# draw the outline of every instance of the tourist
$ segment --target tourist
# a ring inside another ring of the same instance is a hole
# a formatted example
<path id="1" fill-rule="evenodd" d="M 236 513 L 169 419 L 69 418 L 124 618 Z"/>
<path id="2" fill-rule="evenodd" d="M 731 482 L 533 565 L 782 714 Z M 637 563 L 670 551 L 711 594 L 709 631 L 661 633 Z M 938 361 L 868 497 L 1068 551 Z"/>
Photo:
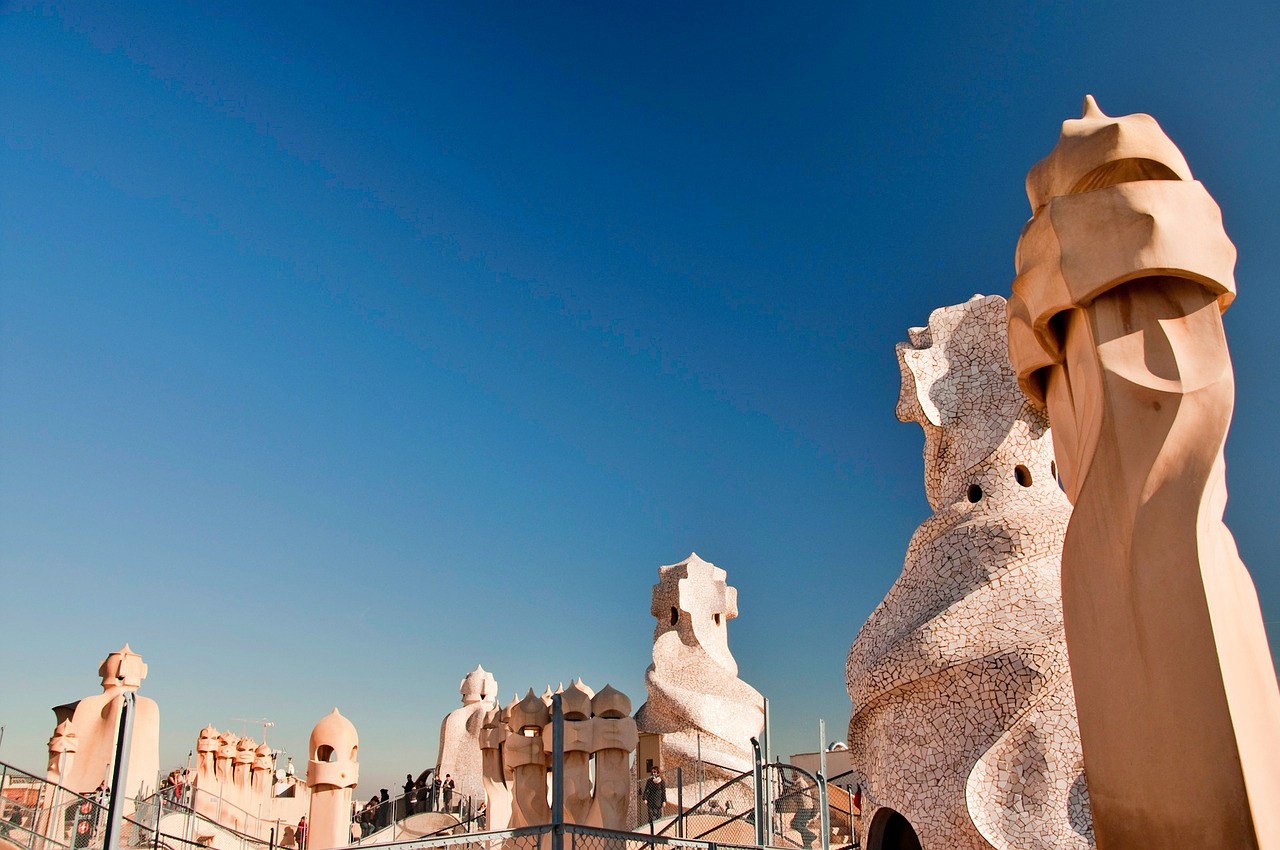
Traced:
<path id="1" fill-rule="evenodd" d="M 295 846 L 300 850 L 305 850 L 307 829 L 306 816 L 303 815 L 295 828 Z"/>
<path id="2" fill-rule="evenodd" d="M 441 786 L 442 792 L 442 810 L 446 812 L 452 811 L 452 800 L 454 792 L 455 783 L 450 774 L 446 773 L 444 780 Z"/>
<path id="3" fill-rule="evenodd" d="M 653 767 L 650 772 L 650 777 L 646 782 L 643 788 L 642 795 L 647 807 L 648 819 L 651 823 L 661 817 L 666 795 L 664 782 L 657 767 Z"/>
<path id="4" fill-rule="evenodd" d="M 433 809 L 439 806 L 441 801 L 441 795 L 442 781 L 437 773 L 432 780 L 430 790 L 430 796 Z"/>
<path id="5" fill-rule="evenodd" d="M 416 784 L 412 774 L 406 774 L 406 781 L 403 786 L 403 801 L 401 805 L 402 818 L 413 813 L 416 800 L 415 790 Z"/>
<path id="6" fill-rule="evenodd" d="M 3 830 L 0 830 L 0 835 L 7 837 L 9 836 L 13 827 L 17 826 L 20 830 L 23 826 L 23 817 L 21 809 L 16 802 L 9 801 L 10 812 Z"/>
<path id="7" fill-rule="evenodd" d="M 171 772 L 162 780 L 157 792 L 163 797 L 172 801 L 172 793 L 175 783 L 175 778 L 176 770 Z"/>

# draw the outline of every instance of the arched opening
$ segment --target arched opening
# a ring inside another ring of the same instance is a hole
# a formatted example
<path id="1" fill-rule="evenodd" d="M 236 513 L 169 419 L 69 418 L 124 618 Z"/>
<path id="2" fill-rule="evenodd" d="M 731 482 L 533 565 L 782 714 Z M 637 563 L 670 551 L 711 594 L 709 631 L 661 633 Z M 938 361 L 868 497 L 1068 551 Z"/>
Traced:
<path id="1" fill-rule="evenodd" d="M 976 503 L 982 499 L 983 495 L 983 489 L 977 484 L 973 484 L 968 487 L 967 496 L 969 502 Z"/>
<path id="2" fill-rule="evenodd" d="M 721 614 L 717 612 L 713 614 L 713 620 L 716 625 L 721 625 Z"/>
<path id="3" fill-rule="evenodd" d="M 897 812 L 887 808 L 881 808 L 876 812 L 868 831 L 867 850 L 922 850 L 920 841 L 913 828 L 906 818 Z"/>
<path id="4" fill-rule="evenodd" d="M 1033 482 L 1031 473 L 1028 467 L 1022 464 L 1018 464 L 1014 469 L 1015 479 L 1020 486 L 1025 487 L 1030 487 Z"/>
<path id="5" fill-rule="evenodd" d="M 1129 182 L 1156 180 L 1171 180 L 1176 181 L 1181 179 L 1169 166 L 1154 160 L 1143 158 L 1126 158 L 1106 163 L 1085 175 L 1072 188 L 1070 194 L 1074 194 L 1101 189 Z"/>
<path id="6" fill-rule="evenodd" d="M 679 613 L 678 608 L 673 606 L 670 610 L 670 625 L 675 626 L 678 622 L 679 617 Z"/>
<path id="7" fill-rule="evenodd" d="M 315 761 L 325 763 L 336 761 L 336 754 L 333 747 L 327 744 L 318 746 L 315 753 Z"/>

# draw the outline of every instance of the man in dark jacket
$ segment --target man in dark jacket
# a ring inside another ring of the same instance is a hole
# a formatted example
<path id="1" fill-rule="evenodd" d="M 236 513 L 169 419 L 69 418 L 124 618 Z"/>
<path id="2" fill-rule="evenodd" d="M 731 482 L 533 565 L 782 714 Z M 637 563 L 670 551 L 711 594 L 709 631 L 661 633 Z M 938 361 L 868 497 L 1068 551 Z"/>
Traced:
<path id="1" fill-rule="evenodd" d="M 646 782 L 643 788 L 642 795 L 647 808 L 648 819 L 651 823 L 661 817 L 666 795 L 664 783 L 658 768 L 654 767 L 650 772 L 650 777 Z"/>
<path id="2" fill-rule="evenodd" d="M 442 798 L 442 811 L 447 812 L 452 811 L 452 801 L 455 787 L 455 783 L 450 774 L 446 774 L 441 786 Z"/>

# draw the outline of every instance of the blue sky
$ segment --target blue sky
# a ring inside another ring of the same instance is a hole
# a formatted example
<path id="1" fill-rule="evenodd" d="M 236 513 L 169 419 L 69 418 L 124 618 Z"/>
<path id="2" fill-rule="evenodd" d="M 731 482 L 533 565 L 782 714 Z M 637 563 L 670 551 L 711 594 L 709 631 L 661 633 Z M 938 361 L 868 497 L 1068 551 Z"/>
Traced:
<path id="1" fill-rule="evenodd" d="M 813 749 L 820 716 L 838 738 L 848 717 L 842 661 L 857 628 L 897 575 L 910 531 L 928 514 L 921 483 L 921 433 L 892 415 L 899 382 L 892 345 L 936 307 L 1009 289 L 1014 241 L 1028 214 L 1022 178 L 1091 91 L 1108 113 L 1154 113 L 1219 202 L 1239 251 L 1239 299 L 1226 318 L 1239 389 L 1228 453 L 1229 522 L 1255 578 L 1274 642 L 1280 630 L 1273 426 L 1280 387 L 1273 356 L 1279 301 L 1275 200 L 1280 194 L 1280 13 L 1274 4 L 950 4 L 926 5 L 603 4 L 193 5 L 4 6 L 0 29 L 0 553 L 5 630 L 0 759 L 39 767 L 54 705 L 93 692 L 97 661 L 127 639 L 152 666 L 143 691 L 161 702 L 165 763 L 184 758 L 202 724 L 271 717 L 273 742 L 301 754 L 310 726 L 335 704 L 360 727 L 365 791 L 430 764 L 460 677 L 478 662 L 495 672 L 504 695 L 580 675 L 641 699 L 653 625 L 647 606 L 657 567 L 694 551 L 728 570 L 742 605 L 729 637 L 744 678 L 771 698 L 779 753 Z"/>

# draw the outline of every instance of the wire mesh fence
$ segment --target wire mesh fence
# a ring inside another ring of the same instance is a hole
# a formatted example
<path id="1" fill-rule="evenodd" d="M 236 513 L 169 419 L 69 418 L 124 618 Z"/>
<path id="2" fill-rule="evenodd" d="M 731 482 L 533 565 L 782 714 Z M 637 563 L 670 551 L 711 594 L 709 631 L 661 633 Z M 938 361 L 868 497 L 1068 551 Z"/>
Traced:
<path id="1" fill-rule="evenodd" d="M 90 795 L 83 795 L 6 764 L 0 762 L 0 785 L 8 792 L 19 786 L 23 791 L 20 801 L 6 794 L 0 796 L 0 837 L 22 850 L 103 850 L 110 797 L 110 791 L 104 788 Z M 207 850 L 210 846 L 208 834 L 215 831 L 220 839 L 217 846 L 226 850 L 268 850 L 273 842 L 214 822 L 161 794 L 152 794 L 132 801 L 131 814 L 122 817 L 118 847 L 157 850 Z"/>
<path id="2" fill-rule="evenodd" d="M 654 834 L 615 831 L 567 824 L 562 826 L 547 825 L 510 830 L 445 837 L 422 838 L 379 846 L 401 850 L 655 850 L 659 848 L 680 850 L 759 850 L 752 842 L 709 841 Z"/>
<path id="3" fill-rule="evenodd" d="M 638 783 L 632 823 L 636 832 L 674 838 L 685 838 L 725 844 L 755 845 L 757 841 L 773 846 L 808 850 L 821 847 L 821 816 L 822 794 L 815 777 L 795 766 L 774 763 L 762 765 L 759 816 L 756 809 L 756 781 L 753 771 L 743 772 L 714 786 L 706 785 L 704 796 L 698 797 L 685 776 L 676 777 L 675 783 L 669 783 L 663 774 L 664 791 L 660 797 L 648 780 Z M 839 818 L 833 818 L 832 827 L 839 823 Z M 757 830 L 757 818 L 762 826 Z"/>
<path id="4" fill-rule="evenodd" d="M 758 806 L 755 773 L 743 772 L 711 788 L 704 774 L 691 784 L 687 775 L 673 771 L 657 796 L 645 787 L 651 778 L 637 779 L 630 806 L 630 832 L 615 832 L 572 825 L 497 832 L 484 832 L 483 807 L 461 798 L 450 813 L 435 811 L 429 825 L 412 797 L 390 801 L 382 808 L 391 824 L 422 820 L 417 829 L 394 829 L 370 835 L 362 830 L 358 812 L 352 835 L 355 844 L 402 847 L 464 847 L 479 850 L 552 850 L 546 839 L 555 834 L 558 844 L 583 850 L 636 850 L 638 844 L 698 847 L 757 847 L 761 844 L 791 850 L 819 850 L 822 846 L 822 791 L 814 776 L 792 765 L 764 764 L 760 773 Z M 0 836 L 21 850 L 102 850 L 109 796 L 82 795 L 0 763 L 0 783 L 13 793 L 0 798 Z M 134 801 L 122 822 L 119 848 L 186 850 L 215 846 L 222 850 L 264 850 L 289 845 L 288 825 L 254 821 L 255 831 L 241 830 L 196 811 L 187 793 L 182 802 L 162 792 Z M 850 846 L 859 829 L 852 793 L 835 786 L 828 826 L 832 847 Z"/>
<path id="5" fill-rule="evenodd" d="M 479 831 L 484 828 L 484 805 L 471 796 L 443 796 L 426 787 L 383 800 L 376 796 L 363 805 L 357 801 L 352 814 L 354 843 L 361 844 L 367 839 L 390 840 L 405 836 L 417 837 Z M 389 830 L 392 836 L 382 835 Z"/>

